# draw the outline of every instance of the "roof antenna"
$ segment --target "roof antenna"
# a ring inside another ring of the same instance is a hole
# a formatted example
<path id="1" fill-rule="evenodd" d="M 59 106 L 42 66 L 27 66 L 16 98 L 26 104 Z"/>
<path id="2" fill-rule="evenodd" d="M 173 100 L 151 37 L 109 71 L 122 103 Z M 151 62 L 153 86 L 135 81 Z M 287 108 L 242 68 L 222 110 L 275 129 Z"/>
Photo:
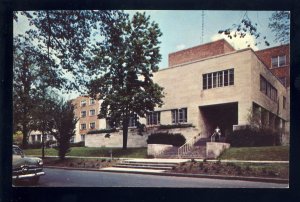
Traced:
<path id="1" fill-rule="evenodd" d="M 204 10 L 202 10 L 202 32 L 201 41 L 202 45 L 203 43 L 204 39 L 203 41 L 204 35 Z"/>

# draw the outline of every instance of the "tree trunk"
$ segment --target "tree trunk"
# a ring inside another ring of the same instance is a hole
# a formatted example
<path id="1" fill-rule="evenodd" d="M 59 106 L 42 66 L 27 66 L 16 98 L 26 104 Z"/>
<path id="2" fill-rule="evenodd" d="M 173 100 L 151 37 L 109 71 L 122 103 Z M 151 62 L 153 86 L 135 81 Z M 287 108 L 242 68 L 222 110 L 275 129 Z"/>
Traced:
<path id="1" fill-rule="evenodd" d="M 45 143 L 44 138 L 45 140 L 45 135 L 43 131 L 42 134 L 42 157 L 44 160 L 45 154 Z"/>
<path id="2" fill-rule="evenodd" d="M 126 150 L 127 148 L 128 131 L 128 126 L 129 122 L 128 124 L 128 119 L 125 120 L 124 118 L 123 123 L 123 150 Z"/>
<path id="3" fill-rule="evenodd" d="M 22 148 L 25 149 L 26 149 L 28 144 L 27 145 L 28 142 L 27 141 L 28 129 L 26 125 L 27 124 L 23 125 L 22 133 L 23 135 L 22 144 Z"/>

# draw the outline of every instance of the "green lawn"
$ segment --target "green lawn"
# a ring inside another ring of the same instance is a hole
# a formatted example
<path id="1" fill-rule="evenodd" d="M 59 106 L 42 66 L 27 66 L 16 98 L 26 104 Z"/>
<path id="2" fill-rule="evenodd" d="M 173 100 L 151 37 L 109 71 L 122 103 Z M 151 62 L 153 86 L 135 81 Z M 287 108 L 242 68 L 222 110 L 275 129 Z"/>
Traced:
<path id="1" fill-rule="evenodd" d="M 72 147 L 70 152 L 66 155 L 71 156 L 81 156 L 102 157 L 110 157 L 110 152 L 111 148 L 112 150 L 113 157 L 126 158 L 146 158 L 147 156 L 147 148 L 127 148 L 126 150 L 122 150 L 122 148 L 112 148 L 102 147 L 98 148 L 90 147 Z M 41 156 L 41 149 L 28 149 L 23 151 L 26 153 L 24 154 L 29 155 L 37 155 Z M 45 151 L 45 155 L 54 156 L 52 155 L 56 156 L 57 154 L 57 150 L 51 148 L 47 148 Z"/>
<path id="2" fill-rule="evenodd" d="M 219 158 L 219 159 L 238 160 L 267 160 L 284 161 L 288 161 L 289 159 L 289 146 L 272 146 L 268 147 L 239 147 L 235 148 L 235 147 L 230 148 L 223 153 Z"/>

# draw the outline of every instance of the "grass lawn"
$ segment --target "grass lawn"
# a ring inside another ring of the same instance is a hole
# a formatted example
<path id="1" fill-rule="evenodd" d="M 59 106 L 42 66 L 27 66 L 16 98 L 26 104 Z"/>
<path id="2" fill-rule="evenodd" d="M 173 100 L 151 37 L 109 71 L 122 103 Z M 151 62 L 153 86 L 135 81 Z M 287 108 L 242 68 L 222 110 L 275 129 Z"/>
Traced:
<path id="1" fill-rule="evenodd" d="M 147 148 L 127 148 L 126 150 L 122 150 L 122 148 L 112 148 L 102 147 L 98 148 L 88 147 L 72 147 L 70 152 L 66 154 L 68 155 L 66 156 L 81 156 L 102 157 L 110 157 L 110 152 L 111 148 L 112 150 L 113 157 L 126 158 L 146 158 L 147 156 Z M 24 154 L 29 155 L 37 155 L 41 156 L 41 149 L 28 149 L 23 151 L 26 153 Z M 58 151 L 52 148 L 48 148 L 46 149 L 45 150 L 45 155 L 52 156 L 56 156 Z"/>
<path id="2" fill-rule="evenodd" d="M 238 160 L 265 160 L 284 161 L 288 161 L 289 159 L 289 146 L 272 146 L 268 147 L 234 147 L 230 148 L 223 153 L 219 158 L 219 159 Z"/>

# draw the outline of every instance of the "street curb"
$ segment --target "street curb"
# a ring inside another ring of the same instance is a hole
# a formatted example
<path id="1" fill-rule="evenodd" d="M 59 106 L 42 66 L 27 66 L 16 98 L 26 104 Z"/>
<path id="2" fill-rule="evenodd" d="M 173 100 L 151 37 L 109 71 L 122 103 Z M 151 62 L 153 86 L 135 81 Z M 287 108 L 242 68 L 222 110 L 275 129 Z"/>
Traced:
<path id="1" fill-rule="evenodd" d="M 44 166 L 44 168 L 51 168 L 68 170 L 72 170 L 91 171 L 105 172 L 122 173 L 135 174 L 154 175 L 165 176 L 184 177 L 203 178 L 217 179 L 232 180 L 237 180 L 252 181 L 259 182 L 276 183 L 285 184 L 289 183 L 289 179 L 275 178 L 266 178 L 254 177 L 234 176 L 215 175 L 195 174 L 173 173 L 167 173 L 165 172 L 161 173 L 141 172 L 133 171 L 127 172 L 129 171 L 111 170 L 102 170 L 96 169 L 76 168 L 65 167 L 51 166 Z"/>

